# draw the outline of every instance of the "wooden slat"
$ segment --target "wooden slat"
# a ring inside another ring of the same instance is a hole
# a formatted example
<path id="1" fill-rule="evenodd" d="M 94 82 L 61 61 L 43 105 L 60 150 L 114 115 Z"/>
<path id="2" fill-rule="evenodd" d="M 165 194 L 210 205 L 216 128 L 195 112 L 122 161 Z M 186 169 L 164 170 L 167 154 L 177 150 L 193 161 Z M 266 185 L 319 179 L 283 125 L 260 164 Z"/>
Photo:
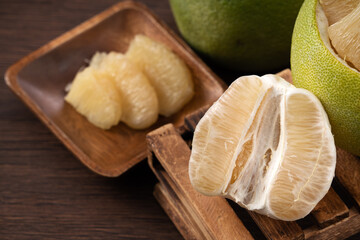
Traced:
<path id="1" fill-rule="evenodd" d="M 335 174 L 338 179 L 341 183 L 353 197 L 358 207 L 360 206 L 360 161 L 359 157 L 357 157 L 337 147 L 337 159 L 336 170 Z"/>
<path id="2" fill-rule="evenodd" d="M 170 190 L 160 183 L 155 185 L 154 191 L 154 195 L 157 200 L 172 221 L 181 234 L 185 238 L 183 239 L 189 240 L 204 239 L 204 237 L 193 222 L 193 221 L 184 208 L 184 207 L 179 199 L 175 194 L 175 193 Z"/>
<path id="3" fill-rule="evenodd" d="M 250 215 L 256 223 L 263 233 L 267 239 L 273 239 L 273 240 L 277 239 L 286 240 L 284 239 L 291 240 L 297 240 L 304 239 L 304 234 L 302 230 L 299 225 L 295 222 L 289 222 L 277 220 L 275 220 L 266 216 L 258 214 L 257 213 L 252 211 L 248 211 Z"/>
<path id="4" fill-rule="evenodd" d="M 210 106 L 211 105 L 206 105 L 198 110 L 186 116 L 184 122 L 185 129 L 190 132 L 194 132 L 196 126 L 200 120 L 204 115 Z"/>
<path id="5" fill-rule="evenodd" d="M 350 209 L 349 212 L 349 217 L 345 218 L 342 220 L 325 228 L 319 230 L 315 227 L 308 229 L 304 230 L 305 234 L 305 239 L 308 240 L 330 240 L 345 239 L 359 232 L 360 226 L 360 216 L 359 212 L 355 209 Z"/>
<path id="6" fill-rule="evenodd" d="M 177 187 L 180 194 L 178 195 L 182 202 L 187 205 L 191 212 L 193 218 L 197 221 L 198 225 L 203 227 L 203 231 L 210 237 L 206 239 L 253 239 L 251 235 L 225 199 L 220 197 L 207 197 L 195 191 L 191 185 L 188 175 L 188 163 L 190 155 L 190 150 L 182 138 L 177 132 L 172 124 L 168 124 L 148 134 L 147 139 L 149 148 L 162 165 L 169 176 Z"/>
<path id="7" fill-rule="evenodd" d="M 161 197 L 158 200 L 160 204 L 172 220 L 175 225 L 179 231 L 185 239 L 209 239 L 210 237 L 207 231 L 204 231 L 203 223 L 196 221 L 193 216 L 191 209 L 188 204 L 183 204 L 184 199 L 176 186 L 153 153 L 150 153 L 148 157 L 148 162 L 150 167 L 156 176 L 160 183 L 161 189 L 155 188 L 154 193 L 161 191 L 163 192 L 154 197 Z"/>
<path id="8" fill-rule="evenodd" d="M 328 226 L 334 223 L 339 221 L 344 218 L 349 216 L 349 210 L 345 204 L 333 189 L 334 188 L 330 188 L 329 192 L 324 197 L 311 212 L 320 227 L 323 228 Z"/>
<path id="9" fill-rule="evenodd" d="M 188 222 L 185 224 L 192 228 L 192 230 L 195 234 L 193 235 L 199 235 L 201 236 L 196 239 L 214 239 L 214 237 L 209 233 L 208 228 L 205 223 L 201 221 L 198 215 L 195 211 L 194 212 L 192 206 L 192 202 L 190 199 L 186 199 L 183 194 L 174 182 L 169 176 L 164 169 L 158 170 L 160 169 L 156 169 L 157 175 L 159 180 L 162 184 L 163 186 L 167 186 L 166 189 L 173 192 L 174 196 L 178 197 L 180 203 L 183 209 L 184 215 L 188 215 Z"/>

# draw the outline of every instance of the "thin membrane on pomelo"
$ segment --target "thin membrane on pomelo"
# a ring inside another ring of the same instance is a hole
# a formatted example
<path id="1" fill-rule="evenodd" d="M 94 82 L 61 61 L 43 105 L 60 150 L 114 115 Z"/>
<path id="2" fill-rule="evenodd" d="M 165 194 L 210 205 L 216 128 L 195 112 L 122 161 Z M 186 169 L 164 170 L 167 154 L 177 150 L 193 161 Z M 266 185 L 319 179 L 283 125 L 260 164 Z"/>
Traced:
<path id="1" fill-rule="evenodd" d="M 213 106 L 208 111 L 198 124 L 195 131 L 192 146 L 192 151 L 189 164 L 189 175 L 192 184 L 197 191 L 207 195 L 220 195 L 233 200 L 243 207 L 277 219 L 286 220 L 295 220 L 306 216 L 324 196 L 330 187 L 334 174 L 336 159 L 336 152 L 333 138 L 327 116 L 320 102 L 313 94 L 306 90 L 296 88 L 278 76 L 272 75 L 259 76 L 247 76 L 237 79 Z"/>

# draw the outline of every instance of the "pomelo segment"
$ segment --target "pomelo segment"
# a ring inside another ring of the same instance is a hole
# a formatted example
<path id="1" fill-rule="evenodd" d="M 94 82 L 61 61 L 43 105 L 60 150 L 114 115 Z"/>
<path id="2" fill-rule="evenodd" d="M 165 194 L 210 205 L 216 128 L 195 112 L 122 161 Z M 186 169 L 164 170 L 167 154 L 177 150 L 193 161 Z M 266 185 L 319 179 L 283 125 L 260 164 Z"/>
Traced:
<path id="1" fill-rule="evenodd" d="M 311 94 L 304 94 L 304 90 L 296 89 L 289 91 L 285 101 L 285 109 L 284 130 L 285 134 L 283 159 L 279 168 L 275 179 L 269 193 L 269 206 L 277 217 L 284 220 L 296 220 L 300 216 L 304 216 L 308 214 L 319 201 L 325 195 L 329 188 L 334 175 L 336 152 L 333 137 L 330 131 L 329 124 L 326 114 L 316 98 Z"/>
<path id="2" fill-rule="evenodd" d="M 88 67 L 74 81 L 76 87 L 71 87 L 70 83 L 65 89 L 70 89 L 70 93 L 64 98 L 79 111 L 78 112 L 85 116 L 95 125 L 102 128 L 107 129 L 119 122 L 119 119 L 133 129 L 144 129 L 150 126 L 156 122 L 159 113 L 167 117 L 177 112 L 182 108 L 190 101 L 194 94 L 194 84 L 192 78 L 192 74 L 182 59 L 161 43 L 154 41 L 143 35 L 136 35 L 131 42 L 126 55 L 115 52 L 106 53 L 97 52 L 92 58 Z M 106 90 L 112 88 L 108 93 L 110 99 L 119 99 L 119 103 L 115 104 L 101 96 L 106 95 Z M 109 116 L 103 116 L 104 109 L 114 109 L 119 108 Z M 93 99 L 86 99 L 95 96 L 100 96 L 99 102 Z M 103 85 L 97 90 L 96 85 Z M 91 91 L 99 91 L 99 93 L 94 93 Z M 107 107 L 106 104 L 112 105 Z M 93 106 L 94 111 L 91 110 Z"/>
<path id="3" fill-rule="evenodd" d="M 98 74 L 107 79 L 114 82 L 116 87 L 121 94 L 123 113 L 120 120 L 132 128 L 137 129 L 143 129 L 148 127 L 155 123 L 158 117 L 159 110 L 158 109 L 158 101 L 155 90 L 151 85 L 148 79 L 137 66 L 120 53 L 111 52 L 109 53 L 96 53 L 93 57 L 90 63 L 90 67 L 97 70 Z"/>
<path id="4" fill-rule="evenodd" d="M 360 70 L 360 4 L 358 4 L 357 8 L 353 9 L 353 11 L 339 21 L 329 27 L 328 31 L 329 33 L 329 37 L 333 46 L 340 57 L 349 63 L 353 66 L 358 70 Z"/>
<path id="5" fill-rule="evenodd" d="M 194 187 L 200 192 L 209 195 L 216 195 L 221 194 L 225 187 L 228 180 L 229 172 L 233 164 L 233 158 L 238 144 L 239 136 L 248 123 L 248 119 L 258 101 L 258 95 L 265 89 L 262 82 L 258 76 L 252 76 L 240 81 L 235 81 L 223 96 L 216 102 L 202 119 L 196 128 L 193 143 L 196 143 L 196 147 L 193 147 L 190 163 L 190 177 Z M 213 156 L 221 156 L 221 160 L 215 157 Z"/>
<path id="6" fill-rule="evenodd" d="M 359 5 L 360 1 L 360 0 L 320 0 L 320 4 L 322 5 L 323 9 L 328 20 L 330 26 L 339 21 L 346 16 L 351 12 Z"/>
<path id="7" fill-rule="evenodd" d="M 277 219 L 286 220 L 295 220 L 306 216 L 324 196 L 328 190 L 334 176 L 336 153 L 334 142 L 327 116 L 319 100 L 311 93 L 303 89 L 298 89 L 276 75 L 266 75 L 262 77 L 252 76 L 242 77 L 236 80 L 223 95 L 208 111 L 198 124 L 195 131 L 192 146 L 192 151 L 189 164 L 189 172 L 190 180 L 195 189 L 206 195 L 221 195 L 233 200 L 242 206 Z"/>
<path id="8" fill-rule="evenodd" d="M 87 68 L 77 74 L 71 86 L 71 88 L 65 99 L 71 105 L 81 114 L 85 116 L 90 122 L 96 126 L 104 129 L 108 129 L 119 122 L 122 114 L 122 102 L 120 94 L 116 88 L 114 83 L 108 80 L 91 68 Z"/>
<path id="9" fill-rule="evenodd" d="M 179 111 L 184 105 L 190 101 L 194 94 L 194 86 L 191 73 L 190 71 L 182 59 L 172 52 L 168 47 L 143 35 L 136 35 L 132 41 L 126 54 L 129 59 L 138 65 L 148 78 L 155 90 L 159 101 L 159 113 L 165 116 L 169 116 Z"/>

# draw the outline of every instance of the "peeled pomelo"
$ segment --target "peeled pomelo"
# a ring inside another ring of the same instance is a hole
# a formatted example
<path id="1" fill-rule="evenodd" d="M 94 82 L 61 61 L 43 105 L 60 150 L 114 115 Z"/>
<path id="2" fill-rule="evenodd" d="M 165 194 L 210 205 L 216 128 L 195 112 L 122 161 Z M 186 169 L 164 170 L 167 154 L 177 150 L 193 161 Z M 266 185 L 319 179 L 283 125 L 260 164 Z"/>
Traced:
<path id="1" fill-rule="evenodd" d="M 337 54 L 337 50 L 334 50 L 330 42 L 328 31 L 328 21 L 323 9 L 318 0 L 305 0 L 296 21 L 293 34 L 291 54 L 291 67 L 295 86 L 304 88 L 315 94 L 321 101 L 328 115 L 332 128 L 336 144 L 340 147 L 356 155 L 360 155 L 360 71 L 347 62 L 349 56 L 358 53 L 360 34 L 352 34 L 359 31 L 359 25 L 353 25 L 352 22 L 357 22 L 360 16 L 358 15 L 348 21 L 343 26 L 342 20 L 332 25 L 336 28 L 335 24 L 341 24 L 332 38 L 333 45 L 348 46 L 343 58 Z M 351 35 L 351 41 L 347 42 L 347 32 Z"/>
<path id="2" fill-rule="evenodd" d="M 159 101 L 159 113 L 165 116 L 169 116 L 179 111 L 184 105 L 190 101 L 194 94 L 194 84 L 192 78 L 192 74 L 182 59 L 174 53 L 166 46 L 143 35 L 136 35 L 132 41 L 126 54 L 129 59 L 138 65 L 148 78 L 155 90 Z"/>
<path id="3" fill-rule="evenodd" d="M 155 90 L 151 85 L 148 79 L 136 65 L 126 58 L 123 54 L 114 52 L 107 53 L 96 53 L 91 60 L 90 67 L 96 70 L 101 77 L 106 78 L 114 83 L 117 89 L 121 93 L 122 103 L 122 112 L 121 121 L 132 128 L 137 129 L 143 129 L 149 127 L 157 121 L 159 110 L 158 105 L 158 101 Z"/>
<path id="4" fill-rule="evenodd" d="M 306 216 L 326 194 L 331 184 L 334 174 L 336 159 L 336 151 L 327 116 L 320 102 L 313 94 L 306 90 L 296 88 L 278 76 L 272 75 L 266 75 L 262 77 L 254 76 L 247 76 L 237 79 L 211 107 L 200 121 L 195 129 L 189 166 L 189 174 L 191 183 L 195 189 L 201 193 L 213 196 L 217 195 L 229 198 L 246 208 L 276 219 L 287 220 L 295 220 Z"/>
<path id="5" fill-rule="evenodd" d="M 121 96 L 113 82 L 104 77 L 92 68 L 87 68 L 77 74 L 65 99 L 71 105 L 81 114 L 85 116 L 92 124 L 103 129 L 108 129 L 112 126 L 118 124 L 122 115 L 122 101 Z"/>

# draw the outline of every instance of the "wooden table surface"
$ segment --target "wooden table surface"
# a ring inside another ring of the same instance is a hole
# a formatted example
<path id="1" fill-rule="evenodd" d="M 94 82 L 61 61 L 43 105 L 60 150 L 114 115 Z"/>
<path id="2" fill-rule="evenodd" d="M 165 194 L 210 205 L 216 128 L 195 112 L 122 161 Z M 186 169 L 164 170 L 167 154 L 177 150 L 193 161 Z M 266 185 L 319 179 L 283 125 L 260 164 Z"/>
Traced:
<path id="1" fill-rule="evenodd" d="M 82 165 L 36 117 L 9 89 L 4 82 L 0 80 L 0 239 L 182 239 L 180 234 L 152 195 L 156 179 L 145 161 L 118 178 L 107 178 L 96 175 Z M 7 68 L 16 61 L 59 35 L 114 4 L 117 0 L 22 0 L 0 0 L 0 72 L 3 77 Z M 172 28 L 177 29 L 167 0 L 156 1 L 142 0 L 145 4 Z"/>
<path id="2" fill-rule="evenodd" d="M 145 161 L 118 178 L 107 178 L 99 176 L 89 170 L 78 161 L 62 144 L 8 88 L 4 81 L 0 81 L 0 239 L 181 239 L 181 236 L 155 199 L 152 194 L 156 179 Z M 115 0 L 0 0 L 0 73 L 3 77 L 7 68 L 16 61 L 59 35 L 114 4 Z M 138 0 L 144 3 L 167 24 L 177 32 L 176 26 L 167 0 Z M 217 70 L 217 74 L 225 80 L 232 80 L 237 75 Z M 359 239 L 358 235 L 351 239 Z"/>

